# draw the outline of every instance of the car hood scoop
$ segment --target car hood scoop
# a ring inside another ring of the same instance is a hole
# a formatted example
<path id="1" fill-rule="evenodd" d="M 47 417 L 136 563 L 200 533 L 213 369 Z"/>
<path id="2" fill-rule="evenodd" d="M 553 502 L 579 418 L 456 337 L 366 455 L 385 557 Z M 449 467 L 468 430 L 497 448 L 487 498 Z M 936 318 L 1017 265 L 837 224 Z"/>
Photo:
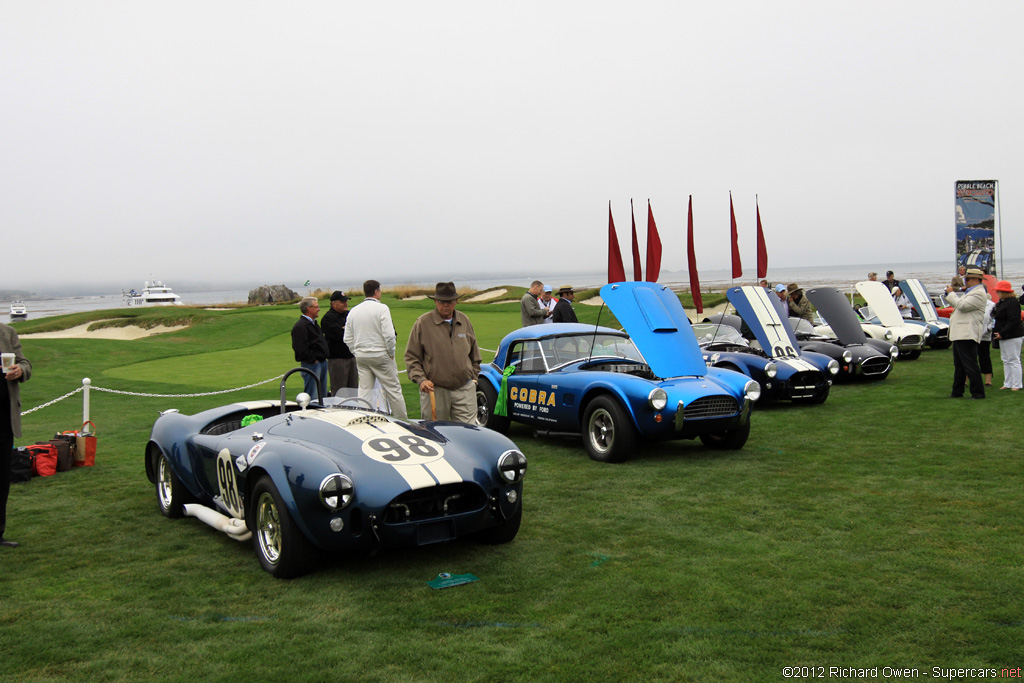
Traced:
<path id="1" fill-rule="evenodd" d="M 689 376 L 706 376 L 707 367 L 684 310 L 676 294 L 664 285 L 647 282 L 623 282 L 607 284 L 601 288 L 600 294 L 618 320 L 622 324 L 656 376 L 662 379 Z"/>

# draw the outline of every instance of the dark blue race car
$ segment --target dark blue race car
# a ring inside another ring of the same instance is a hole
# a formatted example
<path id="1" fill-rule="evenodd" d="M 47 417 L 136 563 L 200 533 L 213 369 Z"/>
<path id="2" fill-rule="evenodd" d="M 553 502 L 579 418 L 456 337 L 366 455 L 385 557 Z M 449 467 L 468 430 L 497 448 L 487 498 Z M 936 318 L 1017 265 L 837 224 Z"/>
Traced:
<path id="1" fill-rule="evenodd" d="M 288 578 L 307 572 L 321 552 L 372 552 L 380 548 L 411 547 L 470 536 L 487 543 L 509 542 L 517 535 L 522 515 L 522 483 L 527 460 L 509 439 L 490 430 L 456 423 L 400 420 L 357 404 L 301 407 L 284 401 L 280 402 L 235 403 L 189 416 L 171 410 L 156 420 L 145 453 L 146 476 L 155 485 L 159 510 L 167 517 L 193 516 L 241 541 L 251 539 L 262 567 L 276 577 Z M 308 404 L 308 396 L 300 393 L 300 404 Z"/>
<path id="2" fill-rule="evenodd" d="M 504 433 L 512 421 L 530 425 L 542 432 L 582 434 L 587 453 L 595 460 L 612 463 L 626 459 L 633 451 L 638 439 L 661 440 L 700 438 L 704 444 L 716 448 L 741 449 L 750 432 L 750 409 L 759 396 L 758 384 L 735 372 L 706 367 L 678 297 L 666 287 L 652 282 L 613 283 L 601 288 L 601 296 L 628 332 L 582 324 L 543 324 L 520 329 L 503 338 L 493 363 L 482 367 L 477 389 L 481 423 Z M 504 410 L 498 408 L 499 397 L 503 398 Z"/>

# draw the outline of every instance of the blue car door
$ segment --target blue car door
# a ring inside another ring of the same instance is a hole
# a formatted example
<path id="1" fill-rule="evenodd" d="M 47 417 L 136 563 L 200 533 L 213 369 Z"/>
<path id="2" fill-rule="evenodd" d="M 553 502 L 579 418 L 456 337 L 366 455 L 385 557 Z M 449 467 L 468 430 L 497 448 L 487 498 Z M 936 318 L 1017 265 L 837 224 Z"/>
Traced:
<path id="1" fill-rule="evenodd" d="M 516 344 L 510 351 L 510 364 L 515 365 L 516 369 L 508 378 L 507 382 L 509 391 L 508 398 L 509 415 L 514 421 L 532 424 L 542 424 L 538 386 L 538 381 L 547 374 L 547 365 L 539 343 L 535 340 L 525 340 Z M 547 402 L 546 395 L 543 403 Z"/>

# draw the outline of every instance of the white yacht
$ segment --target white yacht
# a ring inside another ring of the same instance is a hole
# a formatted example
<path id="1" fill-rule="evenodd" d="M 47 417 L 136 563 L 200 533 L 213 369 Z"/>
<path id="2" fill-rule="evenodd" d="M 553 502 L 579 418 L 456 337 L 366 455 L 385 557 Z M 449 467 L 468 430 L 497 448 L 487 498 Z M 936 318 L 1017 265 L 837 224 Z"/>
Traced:
<path id="1" fill-rule="evenodd" d="M 124 295 L 127 307 L 170 305 L 181 305 L 181 299 L 180 295 L 173 293 L 170 287 L 166 286 L 160 281 L 155 281 L 151 282 L 147 281 L 141 293 L 137 292 L 133 289 Z"/>
<path id="2" fill-rule="evenodd" d="M 26 305 L 21 301 L 13 301 L 10 307 L 10 320 L 21 319 L 26 319 L 28 316 Z"/>

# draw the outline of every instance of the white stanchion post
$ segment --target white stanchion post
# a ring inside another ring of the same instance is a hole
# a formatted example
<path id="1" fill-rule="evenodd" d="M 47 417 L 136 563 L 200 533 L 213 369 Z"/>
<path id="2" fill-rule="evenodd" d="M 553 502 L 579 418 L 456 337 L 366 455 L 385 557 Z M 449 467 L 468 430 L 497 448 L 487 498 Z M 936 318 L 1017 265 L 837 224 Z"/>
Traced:
<path id="1" fill-rule="evenodd" d="M 88 378 L 83 378 L 82 382 L 83 386 L 83 425 L 90 421 L 90 390 L 91 380 Z"/>

